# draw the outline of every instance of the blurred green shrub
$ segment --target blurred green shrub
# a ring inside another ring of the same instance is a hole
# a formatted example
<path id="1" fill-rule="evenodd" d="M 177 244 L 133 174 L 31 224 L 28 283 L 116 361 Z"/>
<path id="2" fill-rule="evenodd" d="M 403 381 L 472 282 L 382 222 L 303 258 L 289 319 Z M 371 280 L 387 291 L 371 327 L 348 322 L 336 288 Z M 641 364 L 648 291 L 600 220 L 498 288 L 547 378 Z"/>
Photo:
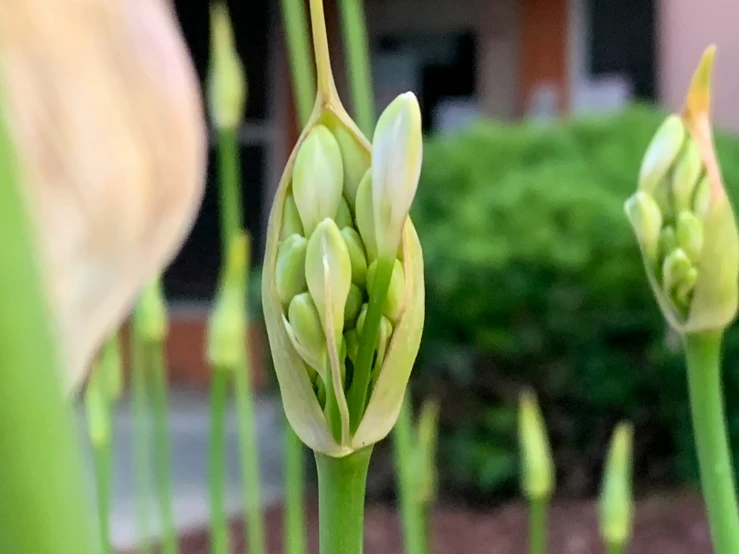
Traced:
<path id="1" fill-rule="evenodd" d="M 563 494 L 589 494 L 595 491 L 612 427 L 624 417 L 635 422 L 635 477 L 644 484 L 655 487 L 693 476 L 694 462 L 684 372 L 676 338 L 669 334 L 649 290 L 633 236 L 623 211 L 623 202 L 634 190 L 643 151 L 665 114 L 639 105 L 616 116 L 568 121 L 552 125 L 486 123 L 460 135 L 434 139 L 426 145 L 423 171 L 413 215 L 424 249 L 427 291 L 427 318 L 420 364 L 413 381 L 417 391 L 442 397 L 441 477 L 446 484 L 470 497 L 491 498 L 515 489 L 517 476 L 515 420 L 509 416 L 521 386 L 530 385 L 536 388 L 550 429 L 559 472 L 558 489 Z M 730 407 L 729 420 L 739 450 L 739 333 L 736 329 L 727 336 L 726 388 Z M 739 199 L 739 140 L 720 134 L 716 141 L 730 195 Z"/>

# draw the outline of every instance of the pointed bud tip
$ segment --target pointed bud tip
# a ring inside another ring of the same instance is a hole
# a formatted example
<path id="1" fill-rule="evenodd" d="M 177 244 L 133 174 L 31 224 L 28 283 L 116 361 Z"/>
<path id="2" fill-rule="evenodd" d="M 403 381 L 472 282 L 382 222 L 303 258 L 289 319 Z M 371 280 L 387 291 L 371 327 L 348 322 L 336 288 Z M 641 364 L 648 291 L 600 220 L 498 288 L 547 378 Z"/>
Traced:
<path id="1" fill-rule="evenodd" d="M 712 76 L 716 50 L 715 44 L 708 47 L 705 51 L 693 76 L 686 101 L 686 109 L 688 117 L 694 117 L 699 114 L 707 114 L 710 110 L 712 80 Z"/>

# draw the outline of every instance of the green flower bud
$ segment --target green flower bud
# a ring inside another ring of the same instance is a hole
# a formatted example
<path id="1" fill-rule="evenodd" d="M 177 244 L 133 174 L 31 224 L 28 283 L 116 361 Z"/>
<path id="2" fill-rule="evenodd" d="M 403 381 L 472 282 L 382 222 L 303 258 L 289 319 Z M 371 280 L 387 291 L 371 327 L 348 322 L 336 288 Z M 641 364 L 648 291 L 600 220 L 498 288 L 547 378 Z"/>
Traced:
<path id="1" fill-rule="evenodd" d="M 143 290 L 139 301 L 136 307 L 134 315 L 134 327 L 135 331 L 144 341 L 149 342 L 160 343 L 164 341 L 167 333 L 168 325 L 168 319 L 166 306 L 161 283 L 158 279 L 149 283 Z"/>
<path id="2" fill-rule="evenodd" d="M 695 74 L 681 115 L 672 115 L 658 130 L 645 156 L 639 179 L 639 190 L 627 203 L 627 210 L 641 245 L 648 278 L 662 312 L 671 326 L 681 334 L 722 330 L 734 319 L 739 301 L 739 239 L 733 211 L 726 194 L 715 153 L 710 122 L 710 80 L 714 51 L 710 48 L 705 54 Z M 661 216 L 658 247 L 656 259 L 654 253 L 654 229 L 659 218 L 655 216 L 653 203 L 657 205 Z M 645 194 L 654 200 L 648 209 L 643 198 Z M 646 231 L 643 216 L 648 210 L 650 214 Z"/>
<path id="3" fill-rule="evenodd" d="M 105 379 L 101 368 L 98 363 L 92 373 L 88 381 L 84 399 L 88 426 L 88 432 L 92 443 L 95 448 L 102 448 L 109 444 L 111 437 L 112 425 L 109 407 L 109 401 L 107 397 Z"/>
<path id="4" fill-rule="evenodd" d="M 344 335 L 346 346 L 347 352 L 347 356 L 354 364 L 358 352 L 359 344 L 359 335 L 357 329 L 351 329 L 346 331 Z"/>
<path id="5" fill-rule="evenodd" d="M 346 245 L 337 226 L 333 220 L 328 218 L 320 222 L 308 241 L 305 267 L 308 289 L 316 304 L 326 335 L 330 337 L 332 333 L 337 339 L 342 334 L 344 318 L 344 312 L 351 283 L 351 262 Z"/>
<path id="6" fill-rule="evenodd" d="M 520 398 L 519 419 L 519 439 L 522 461 L 521 475 L 523 492 L 530 501 L 548 500 L 554 491 L 555 479 L 555 470 L 545 424 L 534 394 L 528 391 L 523 393 Z"/>
<path id="7" fill-rule="evenodd" d="M 207 358 L 210 365 L 214 370 L 222 370 L 233 371 L 242 362 L 245 355 L 246 319 L 246 294 L 250 253 L 248 236 L 242 233 L 234 238 L 229 246 L 226 263 L 222 271 L 220 284 L 216 296 L 215 306 L 209 321 L 207 344 Z"/>
<path id="8" fill-rule="evenodd" d="M 651 260 L 656 260 L 659 248 L 662 225 L 662 214 L 659 207 L 652 197 L 645 193 L 638 192 L 626 202 L 626 212 L 634 228 L 644 255 Z"/>
<path id="9" fill-rule="evenodd" d="M 346 228 L 353 228 L 353 221 L 352 214 L 346 199 L 342 196 L 339 206 L 337 214 L 335 220 L 338 227 L 342 230 Z"/>
<path id="10" fill-rule="evenodd" d="M 401 315 L 404 307 L 405 291 L 405 277 L 403 267 L 400 261 L 396 259 L 394 263 L 392 275 L 383 314 L 393 322 L 397 321 Z M 377 264 L 377 259 L 368 267 L 367 278 L 367 285 L 369 291 L 373 290 L 374 280 Z"/>
<path id="11" fill-rule="evenodd" d="M 436 499 L 438 477 L 436 460 L 437 454 L 439 419 L 439 405 L 437 401 L 427 400 L 422 405 L 417 427 L 418 447 L 420 459 L 419 469 L 419 483 L 418 498 L 425 506 L 430 504 Z"/>
<path id="12" fill-rule="evenodd" d="M 109 401 L 113 402 L 120 398 L 123 390 L 123 382 L 122 359 L 119 336 L 116 334 L 105 343 L 100 353 L 98 365 L 99 365 L 99 370 L 103 375 L 105 383 L 105 392 Z"/>
<path id="13" fill-rule="evenodd" d="M 679 116 L 673 115 L 666 119 L 658 129 L 647 150 L 642 163 L 639 176 L 639 189 L 649 194 L 653 194 L 659 184 L 666 175 L 681 150 L 686 134 L 685 126 Z"/>
<path id="14" fill-rule="evenodd" d="M 305 274 L 305 266 L 307 243 L 308 241 L 303 237 L 299 235 L 292 235 L 284 240 L 279 249 L 277 259 L 276 282 L 278 295 L 284 305 L 288 305 L 294 296 L 307 290 Z"/>
<path id="15" fill-rule="evenodd" d="M 344 164 L 344 182 L 343 186 L 344 194 L 352 207 L 355 206 L 357 191 L 361 180 L 370 166 L 370 159 L 367 152 L 352 133 L 350 133 L 342 124 L 334 124 L 329 126 L 334 135 L 339 146 Z"/>
<path id="16" fill-rule="evenodd" d="M 387 317 L 383 316 L 380 321 L 380 325 L 376 347 L 377 353 L 374 368 L 376 369 L 381 367 L 384 361 L 385 353 L 392 337 L 393 329 L 392 323 Z M 366 316 L 367 314 L 368 306 L 365 302 L 362 306 L 356 321 L 356 331 L 360 336 L 363 331 Z M 379 376 L 377 372 L 373 374 L 374 380 Z"/>
<path id="17" fill-rule="evenodd" d="M 395 258 L 401 241 L 401 233 L 407 219 L 411 204 L 416 192 L 420 175 L 423 145 L 420 108 L 414 93 L 408 92 L 397 97 L 385 110 L 380 117 L 373 138 L 372 183 L 372 205 L 374 225 L 379 256 Z"/>
<path id="18" fill-rule="evenodd" d="M 361 287 L 365 287 L 367 274 L 367 262 L 362 241 L 358 233 L 355 229 L 347 227 L 341 230 L 341 234 L 346 244 L 350 256 L 352 272 L 352 282 Z"/>
<path id="19" fill-rule="evenodd" d="M 632 438 L 633 432 L 631 426 L 627 424 L 620 424 L 614 433 L 604 471 L 600 500 L 600 531 L 606 545 L 624 548 L 631 538 L 633 523 L 632 471 Z"/>
<path id="20" fill-rule="evenodd" d="M 687 255 L 692 262 L 699 262 L 701 252 L 703 245 L 703 226 L 700 220 L 692 213 L 688 211 L 682 211 L 678 216 L 676 232 L 676 240 L 678 245 Z"/>
<path id="21" fill-rule="evenodd" d="M 335 219 L 342 198 L 343 176 L 343 164 L 338 144 L 329 130 L 324 125 L 317 125 L 310 131 L 299 149 L 295 160 L 292 187 L 295 201 L 306 236 L 310 235 L 318 224 L 326 218 Z"/>
<path id="22" fill-rule="evenodd" d="M 292 194 L 288 194 L 285 200 L 283 216 L 283 223 L 280 234 L 280 239 L 283 240 L 294 234 L 300 235 L 304 235 L 302 224 L 294 198 Z"/>
<path id="23" fill-rule="evenodd" d="M 210 111 L 217 128 L 236 129 L 242 119 L 245 101 L 246 92 L 244 72 L 240 59 L 236 52 L 228 10 L 224 2 L 218 1 L 211 5 L 211 35 L 212 39 L 211 60 L 211 71 L 209 77 L 209 91 Z"/>
<path id="24" fill-rule="evenodd" d="M 361 309 L 363 301 L 363 295 L 361 290 L 354 284 L 352 284 L 349 290 L 344 315 L 344 319 L 345 323 L 348 323 L 356 321 Z"/>
<path id="25" fill-rule="evenodd" d="M 375 236 L 370 145 L 343 108 L 334 86 L 324 48 L 318 52 L 318 96 L 312 113 L 289 159 L 275 195 L 267 230 L 262 283 L 262 299 L 264 318 L 286 416 L 298 436 L 314 451 L 339 458 L 379 441 L 387 435 L 396 421 L 420 343 L 424 313 L 423 259 L 419 239 L 406 209 L 395 250 L 402 253 L 404 276 L 405 306 L 397 323 L 388 330 L 389 321 L 380 324 L 379 334 L 392 337 L 383 348 L 383 363 L 369 374 L 363 361 L 361 387 L 353 387 L 356 382 L 346 383 L 344 376 L 349 360 L 355 362 L 361 345 L 364 358 L 368 347 L 361 344 L 351 317 L 356 310 L 357 293 L 366 298 L 366 264 L 378 256 Z M 309 295 L 314 302 L 324 336 L 325 356 L 321 363 L 309 364 L 299 351 L 300 343 L 277 289 L 278 256 L 281 243 L 293 233 L 307 237 L 305 273 Z M 296 210 L 299 216 L 300 228 L 290 221 Z M 358 262 L 357 249 L 364 257 L 364 264 Z M 289 206 L 291 193 L 297 210 Z M 346 315 L 348 331 L 342 334 Z M 392 175 L 389 180 L 399 180 L 399 175 Z M 363 411 L 355 413 L 360 403 Z M 396 154 L 387 159 L 399 160 Z"/>
<path id="26" fill-rule="evenodd" d="M 288 321 L 290 329 L 289 333 L 295 347 L 298 352 L 308 365 L 321 371 L 325 367 L 326 345 L 326 340 L 321 323 L 319 314 L 315 304 L 308 292 L 296 295 L 290 303 L 288 310 Z"/>
<path id="27" fill-rule="evenodd" d="M 700 153 L 696 144 L 691 138 L 686 137 L 684 149 L 675 163 L 672 189 L 676 211 L 690 210 L 694 192 L 703 168 L 703 164 Z"/>

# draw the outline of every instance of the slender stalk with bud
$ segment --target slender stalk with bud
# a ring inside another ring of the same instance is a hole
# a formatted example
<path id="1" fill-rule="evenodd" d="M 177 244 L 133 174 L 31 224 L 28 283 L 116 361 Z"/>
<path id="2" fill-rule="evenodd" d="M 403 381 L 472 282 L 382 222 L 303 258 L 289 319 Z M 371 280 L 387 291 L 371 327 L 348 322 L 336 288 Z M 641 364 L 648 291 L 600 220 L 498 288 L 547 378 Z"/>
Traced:
<path id="1" fill-rule="evenodd" d="M 315 452 L 319 479 L 320 542 L 322 554 L 352 554 L 361 552 L 365 483 L 373 443 L 385 437 L 396 421 L 412 366 L 418 350 L 423 321 L 423 269 L 420 245 L 408 213 L 420 173 L 421 143 L 420 110 L 413 94 L 401 95 L 380 119 L 373 138 L 374 150 L 345 111 L 337 95 L 330 67 L 322 0 L 310 0 L 317 70 L 318 92 L 313 111 L 287 165 L 275 197 L 268 228 L 263 281 L 263 300 L 265 319 L 286 416 L 299 437 Z"/>
<path id="2" fill-rule="evenodd" d="M 627 549 L 632 535 L 633 519 L 632 472 L 632 452 L 633 430 L 630 424 L 622 423 L 614 431 L 607 459 L 604 468 L 603 479 L 600 498 L 600 532 L 608 554 L 623 554 Z"/>
<path id="3" fill-rule="evenodd" d="M 683 111 L 667 118 L 655 135 L 645 155 L 639 176 L 638 191 L 626 202 L 626 210 L 638 239 L 648 279 L 660 307 L 667 321 L 682 337 L 686 357 L 693 426 L 703 488 L 714 547 L 717 554 L 735 553 L 739 542 L 739 519 L 721 387 L 721 343 L 724 331 L 735 318 L 739 293 L 739 236 L 732 207 L 726 194 L 714 148 L 710 115 L 711 79 L 715 48 L 711 47 L 705 53 L 694 76 Z"/>
<path id="4" fill-rule="evenodd" d="M 521 451 L 521 484 L 522 490 L 529 503 L 529 554 L 543 554 L 547 551 L 548 529 L 548 512 L 551 499 L 555 486 L 555 469 L 545 423 L 534 394 L 528 390 L 521 393 L 519 408 L 519 443 Z"/>

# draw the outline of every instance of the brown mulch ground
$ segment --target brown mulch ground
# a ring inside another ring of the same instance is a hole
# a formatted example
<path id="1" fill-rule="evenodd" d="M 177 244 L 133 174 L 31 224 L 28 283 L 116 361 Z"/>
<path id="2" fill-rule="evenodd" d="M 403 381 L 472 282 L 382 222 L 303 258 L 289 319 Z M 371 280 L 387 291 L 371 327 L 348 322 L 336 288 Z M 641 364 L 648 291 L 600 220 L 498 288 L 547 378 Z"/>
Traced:
<path id="1" fill-rule="evenodd" d="M 634 535 L 629 554 L 712 554 L 700 497 L 693 493 L 679 492 L 650 497 L 637 502 Z M 450 508 L 439 508 L 434 517 L 434 554 L 520 554 L 526 552 L 527 521 L 525 504 L 514 504 L 484 512 Z M 592 501 L 559 501 L 554 503 L 551 512 L 549 554 L 600 554 L 603 550 L 598 537 L 596 516 L 597 504 Z M 394 513 L 388 507 L 370 506 L 366 512 L 365 554 L 402 554 L 402 543 L 397 520 Z M 279 507 L 266 513 L 270 554 L 281 554 L 281 515 Z M 207 531 L 194 531 L 183 538 L 183 554 L 208 554 Z M 311 553 L 317 553 L 316 506 L 312 502 L 308 514 Z M 238 524 L 233 525 L 234 552 L 243 553 L 243 535 Z"/>

